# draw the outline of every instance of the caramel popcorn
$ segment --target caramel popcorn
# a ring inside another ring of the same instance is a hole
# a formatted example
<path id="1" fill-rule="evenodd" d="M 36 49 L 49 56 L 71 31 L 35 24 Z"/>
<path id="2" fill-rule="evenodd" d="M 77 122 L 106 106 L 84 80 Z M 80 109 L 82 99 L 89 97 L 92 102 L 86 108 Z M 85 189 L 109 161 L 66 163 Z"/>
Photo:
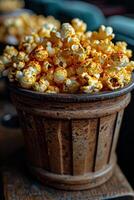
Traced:
<path id="1" fill-rule="evenodd" d="M 91 93 L 114 90 L 121 88 L 128 84 L 131 80 L 132 72 L 134 68 L 134 61 L 130 61 L 132 54 L 131 50 L 127 49 L 127 44 L 124 42 L 118 42 L 115 44 L 111 41 L 114 37 L 113 31 L 111 27 L 105 27 L 103 24 L 98 31 L 91 32 L 91 31 L 86 32 L 86 24 L 81 20 L 77 19 L 73 19 L 71 23 L 66 23 L 62 24 L 61 28 L 51 25 L 46 25 L 40 28 L 40 30 L 33 32 L 29 35 L 24 37 L 19 46 L 18 50 L 13 47 L 6 47 L 3 54 L 0 59 L 0 73 L 4 76 L 8 76 L 9 80 L 21 87 L 39 92 L 48 93 Z"/>
<path id="2" fill-rule="evenodd" d="M 1 0 L 0 3 L 0 11 L 3 12 L 10 12 L 20 8 L 24 7 L 24 1 L 22 0 Z"/>
<path id="3" fill-rule="evenodd" d="M 60 27 L 60 22 L 53 17 L 51 16 L 45 17 L 41 15 L 37 15 L 26 13 L 24 13 L 19 16 L 14 16 L 6 17 L 0 24 L 0 41 L 3 42 L 9 43 L 18 44 L 20 40 L 22 40 L 24 36 L 32 33 L 32 31 L 36 31 L 40 29 L 41 26 L 44 26 L 43 27 L 40 32 L 40 35 L 45 36 L 43 37 L 48 36 L 49 38 L 51 30 L 56 27 L 58 30 Z M 27 38 L 27 43 L 33 43 L 34 38 L 32 37 L 34 36 L 30 36 L 28 37 Z M 34 40 L 38 41 L 39 37 Z"/>

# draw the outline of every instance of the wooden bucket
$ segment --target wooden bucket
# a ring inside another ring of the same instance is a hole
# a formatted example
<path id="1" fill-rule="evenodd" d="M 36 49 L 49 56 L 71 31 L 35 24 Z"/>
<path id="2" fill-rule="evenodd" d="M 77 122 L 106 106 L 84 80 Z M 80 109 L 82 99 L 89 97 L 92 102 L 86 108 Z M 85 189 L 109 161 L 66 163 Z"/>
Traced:
<path id="1" fill-rule="evenodd" d="M 125 88 L 112 92 L 102 93 L 90 95 L 86 94 L 44 94 L 17 88 L 10 85 L 11 95 L 14 103 L 17 109 L 21 125 L 23 130 L 28 159 L 28 164 L 32 173 L 41 181 L 47 185 L 60 189 L 71 190 L 80 190 L 92 188 L 101 184 L 108 180 L 112 175 L 116 162 L 115 150 L 124 110 L 130 101 L 130 92 L 134 86 L 133 82 L 126 87 Z"/>

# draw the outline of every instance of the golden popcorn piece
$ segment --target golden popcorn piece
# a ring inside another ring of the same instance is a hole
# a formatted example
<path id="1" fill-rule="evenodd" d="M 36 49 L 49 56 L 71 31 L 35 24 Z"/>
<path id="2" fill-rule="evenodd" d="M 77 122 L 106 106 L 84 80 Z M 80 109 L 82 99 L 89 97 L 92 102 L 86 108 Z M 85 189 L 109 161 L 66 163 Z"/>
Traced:
<path id="1" fill-rule="evenodd" d="M 34 82 L 36 83 L 33 85 L 34 90 L 40 92 L 45 92 L 47 89 L 49 85 L 49 82 L 45 79 L 46 78 L 42 76 L 38 82 Z"/>
<path id="2" fill-rule="evenodd" d="M 73 36 L 74 34 L 75 36 L 75 31 L 73 27 L 68 23 L 63 23 L 61 27 L 61 37 L 63 40 L 68 38 L 69 37 Z"/>
<path id="3" fill-rule="evenodd" d="M 84 73 L 83 72 L 82 77 L 87 79 L 88 83 L 88 85 L 84 86 L 81 87 L 81 91 L 85 93 L 88 93 L 97 92 L 101 90 L 103 86 L 101 82 L 102 81 L 100 81 L 96 78 L 89 75 L 87 74 L 89 73 Z"/>
<path id="4" fill-rule="evenodd" d="M 51 33 L 50 31 L 50 36 L 49 40 L 53 45 L 53 47 L 59 47 L 59 48 L 63 47 L 63 42 L 61 40 L 61 33 L 55 29 L 52 29 Z"/>
<path id="5" fill-rule="evenodd" d="M 32 53 L 33 54 L 33 58 L 34 56 L 37 61 L 42 61 L 46 60 L 48 56 L 48 52 L 46 51 L 42 45 L 41 45 L 37 47 L 36 47 Z"/>
<path id="6" fill-rule="evenodd" d="M 5 67 L 2 61 L 0 59 L 0 75 L 2 71 L 3 72 L 5 68 Z"/>
<path id="7" fill-rule="evenodd" d="M 41 65 L 36 61 L 30 61 L 28 64 L 26 69 L 23 70 L 26 71 L 27 71 L 34 75 L 38 75 L 41 71 Z"/>
<path id="8" fill-rule="evenodd" d="M 112 90 L 118 89 L 123 87 L 131 81 L 131 75 L 132 71 L 127 71 L 125 67 L 123 68 L 122 68 L 119 70 L 115 68 L 107 69 L 103 75 L 103 80 L 102 80 L 104 85 L 109 89 Z"/>
<path id="9" fill-rule="evenodd" d="M 134 69 L 134 61 L 130 61 L 125 67 L 126 71 L 130 73 L 131 75 L 131 73 Z"/>
<path id="10" fill-rule="evenodd" d="M 85 23 L 81 20 L 78 18 L 76 18 L 72 20 L 71 23 L 76 32 L 84 33 L 86 31 L 87 27 L 86 23 Z"/>
<path id="11" fill-rule="evenodd" d="M 54 65 L 61 67 L 62 67 L 66 68 L 67 64 L 66 60 L 62 55 L 58 54 L 56 55 L 55 55 L 53 59 Z"/>
<path id="12" fill-rule="evenodd" d="M 100 78 L 100 74 L 104 71 L 103 70 L 100 64 L 100 63 L 91 62 L 93 63 L 89 64 L 89 66 L 87 66 L 87 70 L 88 74 L 97 78 Z"/>
<path id="13" fill-rule="evenodd" d="M 55 83 L 59 84 L 63 83 L 66 79 L 67 77 L 67 73 L 66 69 L 65 69 L 61 67 L 57 67 L 54 72 L 54 79 Z"/>
<path id="14" fill-rule="evenodd" d="M 116 52 L 120 52 L 127 56 L 129 58 L 133 57 L 132 56 L 132 50 L 128 49 L 127 48 L 127 43 L 126 42 L 122 42 L 118 41 L 120 42 L 116 42 L 115 49 Z"/>
<path id="15" fill-rule="evenodd" d="M 10 56 L 11 57 L 15 56 L 19 53 L 18 52 L 15 48 L 16 47 L 10 46 L 6 46 L 4 50 L 4 54 L 6 54 Z"/>
<path id="16" fill-rule="evenodd" d="M 25 62 L 19 61 L 15 63 L 13 63 L 13 67 L 18 69 L 19 70 L 23 69 L 25 66 Z"/>
<path id="17" fill-rule="evenodd" d="M 49 23 L 45 23 L 42 28 L 39 32 L 39 36 L 42 37 L 48 37 L 49 39 L 51 31 L 56 27 L 54 25 Z"/>
<path id="18" fill-rule="evenodd" d="M 80 45 L 80 41 L 78 37 L 76 36 L 78 35 L 74 35 L 72 36 L 68 36 L 65 40 L 64 38 L 63 48 L 68 50 L 71 49 L 73 51 L 77 50 Z"/>
<path id="19" fill-rule="evenodd" d="M 52 47 L 52 43 L 51 42 L 47 42 L 46 47 L 47 53 L 48 51 L 48 56 L 53 57 L 55 55 L 56 51 L 55 50 L 57 49 Z"/>
<path id="20" fill-rule="evenodd" d="M 119 53 L 115 53 L 111 54 L 110 60 L 109 61 L 109 65 L 111 65 L 113 67 L 117 67 L 118 69 L 126 66 L 129 62 L 129 58 L 121 52 L 117 52 Z"/>
<path id="21" fill-rule="evenodd" d="M 18 80 L 22 78 L 24 74 L 23 73 L 23 72 L 18 70 L 15 74 L 16 78 L 16 80 Z"/>
<path id="22" fill-rule="evenodd" d="M 14 82 L 16 78 L 15 79 L 16 75 L 16 70 L 14 68 L 10 67 L 9 69 L 8 67 L 8 75 L 7 75 L 10 82 Z"/>
<path id="23" fill-rule="evenodd" d="M 91 33 L 90 39 L 93 40 L 106 40 L 104 39 L 112 40 L 113 39 L 115 35 L 114 36 L 112 27 L 106 27 L 103 25 L 101 25 L 98 32 L 95 31 Z M 89 34 L 88 35 L 89 37 Z"/>
<path id="24" fill-rule="evenodd" d="M 11 58 L 7 55 L 3 54 L 0 58 L 1 61 L 4 65 L 6 69 L 6 67 L 11 61 Z"/>
<path id="25" fill-rule="evenodd" d="M 20 61 L 24 61 L 25 59 L 26 53 L 22 51 L 20 51 L 19 53 L 18 51 L 17 60 Z"/>
<path id="26" fill-rule="evenodd" d="M 36 81 L 36 77 L 34 76 L 27 76 L 26 74 L 21 78 L 20 79 L 20 85 L 24 88 L 29 89 L 34 85 Z"/>
<path id="27" fill-rule="evenodd" d="M 80 84 L 76 79 L 75 77 L 71 77 L 67 79 L 66 80 L 65 85 L 63 85 L 63 92 L 70 93 L 76 93 L 78 90 L 79 92 Z"/>
<path id="28" fill-rule="evenodd" d="M 48 85 L 48 91 L 47 89 L 46 93 L 59 93 L 60 91 L 58 87 L 56 86 L 54 86 L 50 85 L 49 87 Z"/>
<path id="29" fill-rule="evenodd" d="M 44 61 L 41 67 L 42 72 L 43 72 L 47 73 L 51 66 L 52 68 L 52 66 L 48 61 Z"/>
<path id="30" fill-rule="evenodd" d="M 50 67 L 52 68 L 49 68 L 46 75 L 46 79 L 50 82 L 48 83 L 53 83 L 54 75 L 54 67 Z"/>

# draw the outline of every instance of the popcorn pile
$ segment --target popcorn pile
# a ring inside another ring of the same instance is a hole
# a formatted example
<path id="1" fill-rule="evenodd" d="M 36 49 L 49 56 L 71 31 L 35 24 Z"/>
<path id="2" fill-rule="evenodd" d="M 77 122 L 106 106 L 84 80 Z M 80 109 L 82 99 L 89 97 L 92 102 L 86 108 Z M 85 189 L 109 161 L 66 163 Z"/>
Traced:
<path id="1" fill-rule="evenodd" d="M 6 12 L 15 11 L 13 10 L 18 9 L 24 7 L 24 1 L 22 0 L 0 0 L 0 11 L 2 12 Z"/>
<path id="2" fill-rule="evenodd" d="M 54 25 L 58 30 L 60 27 L 60 22 L 53 17 L 51 16 L 45 17 L 41 15 L 37 15 L 31 14 L 25 12 L 18 16 L 13 16 L 7 17 L 3 20 L 1 21 L 0 26 L 0 42 L 4 42 L 9 43 L 13 42 L 15 45 L 19 43 L 19 41 L 23 39 L 25 35 L 31 34 L 32 31 L 38 31 L 42 25 L 44 25 L 50 23 Z"/>
<path id="3" fill-rule="evenodd" d="M 59 30 L 50 24 L 42 27 L 39 31 L 35 32 L 30 35 L 25 37 L 21 43 L 18 50 L 13 47 L 7 46 L 0 60 L 0 70 L 3 76 L 8 76 L 9 82 L 14 82 L 20 87 L 45 93 L 93 93 L 101 91 L 106 91 L 118 89 L 123 87 L 131 81 L 132 72 L 134 68 L 134 61 L 129 60 L 132 55 L 131 50 L 128 50 L 126 42 L 118 42 L 115 44 L 111 41 L 114 37 L 113 31 L 111 27 L 101 26 L 98 32 L 86 32 L 86 25 L 81 19 L 73 19 L 70 24 L 64 22 Z"/>

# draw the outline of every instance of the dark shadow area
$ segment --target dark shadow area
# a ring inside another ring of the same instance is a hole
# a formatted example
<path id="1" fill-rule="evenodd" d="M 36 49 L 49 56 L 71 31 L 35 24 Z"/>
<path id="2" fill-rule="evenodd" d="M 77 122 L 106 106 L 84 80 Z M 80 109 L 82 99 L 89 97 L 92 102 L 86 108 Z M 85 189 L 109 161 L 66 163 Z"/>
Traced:
<path id="1" fill-rule="evenodd" d="M 117 148 L 118 160 L 118 162 L 121 168 L 125 174 L 128 180 L 134 189 L 134 90 L 132 93 L 132 98 L 130 103 L 128 106 L 125 111 L 124 116 L 120 133 L 120 135 Z"/>

